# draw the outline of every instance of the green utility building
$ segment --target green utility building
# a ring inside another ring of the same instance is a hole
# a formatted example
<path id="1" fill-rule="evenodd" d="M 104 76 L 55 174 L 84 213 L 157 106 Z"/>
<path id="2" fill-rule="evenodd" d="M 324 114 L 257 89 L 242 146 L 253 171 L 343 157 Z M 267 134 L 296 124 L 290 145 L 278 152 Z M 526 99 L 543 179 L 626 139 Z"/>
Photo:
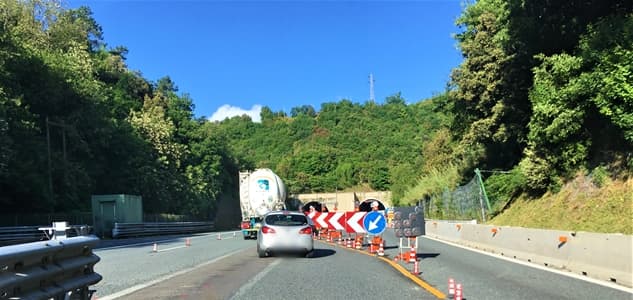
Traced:
<path id="1" fill-rule="evenodd" d="M 124 223 L 139 223 L 143 222 L 143 213 L 142 198 L 141 196 L 121 194 L 116 194 L 112 195 L 92 195 L 92 202 L 93 224 L 96 236 L 104 238 L 104 237 L 112 237 L 112 230 L 115 222 Z"/>

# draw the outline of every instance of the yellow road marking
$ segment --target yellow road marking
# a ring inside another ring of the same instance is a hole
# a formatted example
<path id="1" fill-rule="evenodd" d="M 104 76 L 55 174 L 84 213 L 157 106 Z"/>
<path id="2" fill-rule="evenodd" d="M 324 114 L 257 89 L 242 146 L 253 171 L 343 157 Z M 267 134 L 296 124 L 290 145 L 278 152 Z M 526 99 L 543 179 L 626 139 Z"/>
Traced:
<path id="1" fill-rule="evenodd" d="M 380 259 L 386 262 L 399 271 L 405 276 L 409 278 L 414 282 L 423 288 L 431 293 L 439 299 L 446 299 L 446 295 L 421 279 L 419 277 L 412 274 L 402 266 L 386 258 L 378 257 Z"/>
<path id="2" fill-rule="evenodd" d="M 412 274 L 401 265 L 386 258 L 376 256 L 365 251 L 353 248 L 341 247 L 342 248 L 355 251 L 359 253 L 378 258 L 384 261 L 389 264 L 405 276 L 421 287 L 429 292 L 435 296 L 439 299 L 446 299 L 446 295 L 429 284 L 417 276 Z M 326 244 L 337 245 L 329 242 L 325 242 Z"/>

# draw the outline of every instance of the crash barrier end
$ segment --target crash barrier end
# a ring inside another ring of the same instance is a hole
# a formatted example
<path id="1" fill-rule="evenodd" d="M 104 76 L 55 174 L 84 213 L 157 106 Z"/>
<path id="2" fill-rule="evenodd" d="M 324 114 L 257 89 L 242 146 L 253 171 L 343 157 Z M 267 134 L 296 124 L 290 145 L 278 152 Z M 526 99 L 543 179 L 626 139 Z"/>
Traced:
<path id="1" fill-rule="evenodd" d="M 88 299 L 90 292 L 89 287 L 99 282 L 102 278 L 99 274 L 94 272 L 94 265 L 101 259 L 91 251 L 100 242 L 96 236 L 80 236 L 57 240 L 51 240 L 0 247 L 0 266 L 2 266 L 2 273 L 7 275 L 0 279 L 0 297 L 4 299 L 64 299 L 68 294 L 75 298 Z"/>

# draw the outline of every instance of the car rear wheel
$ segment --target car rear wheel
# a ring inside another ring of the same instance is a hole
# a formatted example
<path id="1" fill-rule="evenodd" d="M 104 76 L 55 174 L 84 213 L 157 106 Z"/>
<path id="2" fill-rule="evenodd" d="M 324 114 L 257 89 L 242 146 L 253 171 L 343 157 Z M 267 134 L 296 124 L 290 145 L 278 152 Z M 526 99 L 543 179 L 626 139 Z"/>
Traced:
<path id="1" fill-rule="evenodd" d="M 257 246 L 257 252 L 259 257 L 262 258 L 266 257 L 267 255 L 266 256 L 266 251 L 260 248 L 259 243 Z"/>

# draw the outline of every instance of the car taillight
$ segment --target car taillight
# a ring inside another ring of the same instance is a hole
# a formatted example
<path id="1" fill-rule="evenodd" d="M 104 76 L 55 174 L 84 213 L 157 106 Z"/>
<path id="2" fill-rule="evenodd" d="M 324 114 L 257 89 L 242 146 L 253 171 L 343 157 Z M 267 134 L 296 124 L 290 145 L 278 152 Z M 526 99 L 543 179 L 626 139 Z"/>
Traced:
<path id="1" fill-rule="evenodd" d="M 301 234 L 307 234 L 312 235 L 312 229 L 311 227 L 307 227 L 302 229 L 298 232 Z"/>
<path id="2" fill-rule="evenodd" d="M 274 229 L 267 226 L 264 226 L 261 228 L 262 232 L 262 233 L 266 234 L 271 233 L 275 233 L 275 230 Z"/>
<path id="3" fill-rule="evenodd" d="M 241 223 L 241 228 L 244 229 L 249 229 L 250 227 L 250 222 L 246 221 Z"/>

